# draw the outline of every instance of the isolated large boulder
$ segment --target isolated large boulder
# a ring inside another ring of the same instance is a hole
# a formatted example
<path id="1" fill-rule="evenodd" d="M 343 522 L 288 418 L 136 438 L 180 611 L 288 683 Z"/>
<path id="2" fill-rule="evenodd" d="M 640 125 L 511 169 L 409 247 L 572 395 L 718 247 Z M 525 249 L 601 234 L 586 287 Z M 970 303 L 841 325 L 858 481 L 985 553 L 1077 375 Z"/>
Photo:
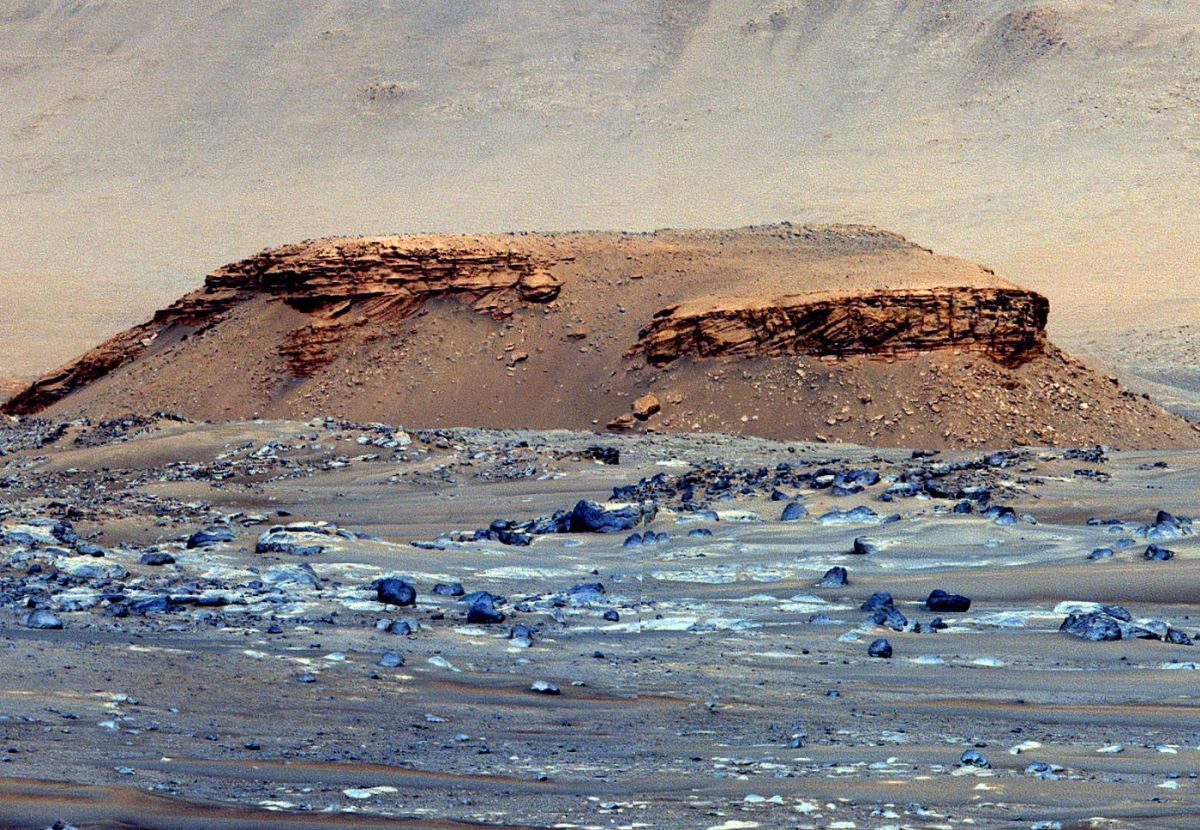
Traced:
<path id="1" fill-rule="evenodd" d="M 646 512 L 641 504 L 615 503 L 600 503 L 581 499 L 573 509 L 569 518 L 569 527 L 572 532 L 584 532 L 607 533 L 628 531 L 636 526 L 642 519 Z"/>
<path id="2" fill-rule="evenodd" d="M 1070 613 L 1060 626 L 1060 631 L 1082 639 L 1093 641 L 1113 641 L 1122 639 L 1122 627 L 1117 619 L 1103 612 L 1096 611 L 1083 613 Z"/>

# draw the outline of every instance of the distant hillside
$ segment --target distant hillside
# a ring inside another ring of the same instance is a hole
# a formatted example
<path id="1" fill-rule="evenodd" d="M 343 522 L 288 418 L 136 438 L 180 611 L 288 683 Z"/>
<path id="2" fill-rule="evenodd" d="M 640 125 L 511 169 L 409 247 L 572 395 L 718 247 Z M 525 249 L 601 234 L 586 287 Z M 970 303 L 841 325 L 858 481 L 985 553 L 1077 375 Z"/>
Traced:
<path id="1" fill-rule="evenodd" d="M 1067 358 L 1046 340 L 1047 300 L 964 260 L 940 256 L 875 227 L 780 225 L 725 231 L 674 231 L 649 234 L 586 233 L 330 238 L 272 249 L 213 271 L 200 289 L 46 376 L 4 405 L 9 413 L 107 417 L 129 412 L 174 411 L 198 418 L 301 418 L 325 414 L 412 425 L 736 432 L 799 440 L 839 440 L 893 446 L 954 446 L 1103 443 L 1125 447 L 1200 446 L 1200 430 Z"/>
<path id="2" fill-rule="evenodd" d="M 164 306 L 192 286 L 195 273 L 266 246 L 353 230 L 378 234 L 511 228 L 724 227 L 777 220 L 869 222 L 990 265 L 1051 298 L 1050 332 L 1068 347 L 1136 324 L 1196 324 L 1200 227 L 1200 37 L 1200 4 L 1156 1 L 1063 0 L 1033 4 L 1019 0 L 646 0 L 637 3 L 560 0 L 455 1 L 228 0 L 0 0 L 0 213 L 0 373 L 40 373 Z"/>

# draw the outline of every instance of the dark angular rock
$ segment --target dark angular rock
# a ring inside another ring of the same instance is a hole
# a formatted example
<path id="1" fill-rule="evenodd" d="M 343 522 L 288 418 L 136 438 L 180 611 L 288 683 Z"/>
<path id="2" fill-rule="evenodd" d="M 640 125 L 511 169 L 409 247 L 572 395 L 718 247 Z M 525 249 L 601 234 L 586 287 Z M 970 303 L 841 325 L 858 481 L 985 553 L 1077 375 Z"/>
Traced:
<path id="1" fill-rule="evenodd" d="M 574 532 L 610 533 L 631 530 L 643 519 L 644 511 L 640 505 L 623 505 L 619 507 L 607 506 L 592 501 L 580 500 L 570 513 L 570 529 Z"/>
<path id="2" fill-rule="evenodd" d="M 876 545 L 865 538 L 860 536 L 855 538 L 850 553 L 856 555 L 867 555 L 875 553 L 877 549 Z"/>
<path id="3" fill-rule="evenodd" d="M 887 592 L 875 592 L 860 606 L 861 610 L 871 612 L 888 608 L 893 607 L 894 603 L 892 595 Z"/>
<path id="4" fill-rule="evenodd" d="M 234 541 L 235 535 L 233 529 L 225 526 L 212 526 L 195 532 L 189 536 L 186 542 L 186 547 L 190 549 L 202 548 L 221 543 Z"/>
<path id="5" fill-rule="evenodd" d="M 890 606 L 889 607 L 875 611 L 872 616 L 872 622 L 877 625 L 890 628 L 896 631 L 903 631 L 908 624 L 907 618 L 899 611 L 895 608 Z"/>
<path id="6" fill-rule="evenodd" d="M 471 605 L 482 599 L 490 601 L 495 605 L 504 605 L 507 601 L 507 597 L 500 595 L 496 595 L 486 591 L 474 591 L 459 598 L 459 601 L 467 605 Z"/>
<path id="7" fill-rule="evenodd" d="M 389 577 L 375 580 L 370 586 L 376 591 L 378 601 L 386 605 L 411 606 L 415 604 L 417 594 L 415 588 L 407 582 L 399 578 Z"/>
<path id="8" fill-rule="evenodd" d="M 1185 633 L 1177 629 L 1169 627 L 1164 638 L 1165 641 L 1176 645 L 1193 645 L 1192 639 Z"/>
<path id="9" fill-rule="evenodd" d="M 959 761 L 959 766 L 971 766 L 981 768 L 989 768 L 990 765 L 986 758 L 979 752 L 973 749 L 970 749 L 963 752 Z"/>
<path id="10" fill-rule="evenodd" d="M 80 539 L 74 543 L 74 548 L 77 554 L 95 557 L 101 557 L 105 556 L 105 552 L 104 548 L 97 544 Z"/>
<path id="11" fill-rule="evenodd" d="M 525 640 L 532 641 L 536 631 L 530 626 L 523 624 L 516 624 L 509 630 L 508 637 L 509 640 Z"/>
<path id="12" fill-rule="evenodd" d="M 939 613 L 964 613 L 970 608 L 971 601 L 968 597 L 958 594 L 952 594 L 940 589 L 935 589 L 930 594 L 925 603 L 928 610 Z"/>
<path id="13" fill-rule="evenodd" d="M 171 554 L 164 552 L 144 553 L 139 560 L 140 564 L 150 566 L 161 566 L 176 563 L 175 559 Z"/>
<path id="14" fill-rule="evenodd" d="M 483 625 L 504 623 L 506 615 L 496 609 L 494 598 L 490 595 L 484 595 L 479 597 L 469 606 L 466 620 L 468 624 L 478 624 Z"/>
<path id="15" fill-rule="evenodd" d="M 438 583 L 433 586 L 433 593 L 440 596 L 459 597 L 465 595 L 465 590 L 460 582 L 454 582 L 450 583 Z"/>
<path id="16" fill-rule="evenodd" d="M 817 587 L 831 588 L 840 587 L 845 587 L 848 583 L 848 573 L 845 567 L 835 566 L 828 570 L 817 584 Z"/>
<path id="17" fill-rule="evenodd" d="M 1143 553 L 1143 559 L 1150 561 L 1165 561 L 1174 558 L 1176 552 L 1156 544 L 1150 544 Z"/>
<path id="18" fill-rule="evenodd" d="M 619 465 L 620 459 L 620 452 L 618 448 L 595 445 L 586 448 L 579 453 L 580 458 L 594 460 L 606 465 Z"/>
<path id="19" fill-rule="evenodd" d="M 894 653 L 892 647 L 888 640 L 880 638 L 871 642 L 868 648 L 868 655 L 875 658 L 890 659 Z"/>
<path id="20" fill-rule="evenodd" d="M 784 508 L 781 515 L 780 521 L 786 522 L 795 521 L 802 517 L 807 515 L 807 508 L 802 504 L 798 502 L 790 502 Z"/>
<path id="21" fill-rule="evenodd" d="M 1122 639 L 1122 631 L 1118 621 L 1112 617 L 1101 612 L 1094 612 L 1080 613 L 1076 612 L 1068 615 L 1061 625 L 1059 630 L 1073 636 L 1092 641 L 1113 641 Z"/>
<path id="22" fill-rule="evenodd" d="M 606 589 L 602 583 L 597 582 L 593 583 L 584 583 L 573 586 L 568 590 L 568 595 L 575 603 L 579 604 L 595 602 L 600 602 L 605 599 Z"/>
<path id="23" fill-rule="evenodd" d="M 128 602 L 128 612 L 142 616 L 160 613 L 167 613 L 175 610 L 176 605 L 169 596 L 152 596 Z"/>

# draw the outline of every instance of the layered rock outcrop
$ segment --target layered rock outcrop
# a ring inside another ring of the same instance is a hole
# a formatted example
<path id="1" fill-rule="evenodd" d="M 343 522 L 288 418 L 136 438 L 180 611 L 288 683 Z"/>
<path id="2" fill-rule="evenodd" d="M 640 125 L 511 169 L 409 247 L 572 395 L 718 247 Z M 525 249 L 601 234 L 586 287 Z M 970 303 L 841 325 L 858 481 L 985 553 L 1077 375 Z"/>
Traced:
<path id="1" fill-rule="evenodd" d="M 334 238 L 271 249 L 212 272 L 200 289 L 33 384 L 0 408 L 13 414 L 103 418 L 165 410 L 200 419 L 333 417 L 427 427 L 458 426 L 748 433 L 790 440 L 840 441 L 906 447 L 1111 443 L 1123 446 L 1200 446 L 1198 430 L 1059 352 L 1046 338 L 1047 299 L 1007 282 L 984 266 L 936 253 L 875 227 L 779 224 L 727 230 L 668 230 L 644 233 L 584 232 Z"/>
<path id="2" fill-rule="evenodd" d="M 842 294 L 813 294 L 782 297 L 771 300 L 718 300 L 677 305 L 658 312 L 650 324 L 642 330 L 632 354 L 644 354 L 649 362 L 660 367 L 682 356 L 707 357 L 749 355 L 809 354 L 818 356 L 893 355 L 950 348 L 980 352 L 1005 365 L 1018 365 L 1039 352 L 1044 344 L 1048 309 L 1048 299 L 1031 291 L 997 287 L 940 287 Z"/>
<path id="3" fill-rule="evenodd" d="M 369 322 L 408 317 L 430 299 L 444 297 L 460 299 L 475 310 L 499 318 L 510 315 L 513 303 L 547 303 L 557 298 L 561 283 L 547 270 L 550 263 L 491 243 L 452 245 L 422 243 L 421 238 L 379 238 L 339 238 L 311 241 L 268 250 L 218 269 L 206 278 L 204 287 L 156 313 L 150 321 L 111 338 L 74 361 L 45 376 L 4 403 L 3 411 L 13 414 L 33 414 L 137 357 L 165 331 L 175 325 L 198 331 L 218 323 L 229 309 L 255 296 L 268 296 L 310 316 L 310 321 L 290 333 L 278 350 L 294 375 L 308 375 L 326 365 L 347 329 Z"/>

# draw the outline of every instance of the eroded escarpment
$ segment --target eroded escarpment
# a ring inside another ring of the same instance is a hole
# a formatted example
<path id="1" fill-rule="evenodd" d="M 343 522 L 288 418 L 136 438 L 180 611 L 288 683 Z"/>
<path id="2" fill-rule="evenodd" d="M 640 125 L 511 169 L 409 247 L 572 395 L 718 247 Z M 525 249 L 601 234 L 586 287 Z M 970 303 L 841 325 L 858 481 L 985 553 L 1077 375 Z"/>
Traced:
<path id="1" fill-rule="evenodd" d="M 176 326 L 193 332 L 216 325 L 233 307 L 256 296 L 267 296 L 309 316 L 308 322 L 291 332 L 278 349 L 293 375 L 308 375 L 329 363 L 346 331 L 368 322 L 404 319 L 433 298 L 458 298 L 477 311 L 499 318 L 510 315 L 516 303 L 548 303 L 557 297 L 561 284 L 548 270 L 549 263 L 525 253 L 492 244 L 449 246 L 400 238 L 341 238 L 306 242 L 268 250 L 218 269 L 206 278 L 204 287 L 156 313 L 151 320 L 115 336 L 75 360 L 44 376 L 6 402 L 2 410 L 11 414 L 33 414 L 140 356 L 161 335 Z"/>
<path id="2" fill-rule="evenodd" d="M 756 356 L 803 354 L 820 356 L 893 355 L 950 348 L 980 352 L 1005 365 L 1019 365 L 1043 350 L 1049 302 L 1042 295 L 1026 290 L 997 287 L 940 287 L 847 294 L 807 294 L 764 300 L 721 299 L 683 304 L 661 310 L 641 332 L 631 354 L 644 354 L 650 363 L 661 367 L 681 357 Z"/>

